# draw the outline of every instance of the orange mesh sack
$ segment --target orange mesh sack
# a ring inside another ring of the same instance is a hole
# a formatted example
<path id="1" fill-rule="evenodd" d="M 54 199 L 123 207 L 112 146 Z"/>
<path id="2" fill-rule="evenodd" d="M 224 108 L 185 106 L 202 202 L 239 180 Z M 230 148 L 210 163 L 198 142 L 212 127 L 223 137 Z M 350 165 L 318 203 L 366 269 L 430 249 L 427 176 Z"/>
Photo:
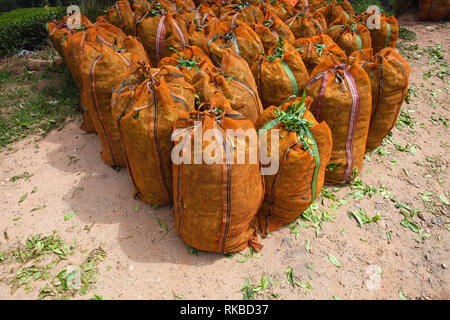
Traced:
<path id="1" fill-rule="evenodd" d="M 286 21 L 286 23 L 293 33 L 296 38 L 307 38 L 318 35 L 327 31 L 327 24 L 325 18 L 320 12 L 310 13 L 306 10 L 297 13 L 294 17 Z"/>
<path id="2" fill-rule="evenodd" d="M 360 64 L 369 76 L 371 82 L 372 98 L 372 112 L 369 133 L 366 148 L 366 152 L 371 151 L 378 147 L 389 132 L 390 132 L 397 121 L 401 106 L 406 96 L 411 68 L 406 60 L 397 52 L 392 48 L 386 48 L 379 51 L 373 58 L 371 50 L 355 51 L 349 58 L 350 63 L 356 62 Z"/>
<path id="3" fill-rule="evenodd" d="M 236 55 L 232 49 L 227 49 L 224 53 L 221 65 L 222 69 L 211 69 L 199 72 L 193 79 L 193 84 L 202 102 L 210 102 L 216 91 L 220 92 L 229 100 L 230 106 L 233 110 L 237 111 L 249 119 L 254 123 L 262 111 L 262 104 L 259 97 L 257 87 L 250 68 L 244 59 Z"/>
<path id="4" fill-rule="evenodd" d="M 90 42 L 91 44 L 95 44 L 100 43 L 112 47 L 117 40 L 121 38 L 122 42 L 124 38 L 125 40 L 126 35 L 120 28 L 116 27 L 109 23 L 105 22 L 97 22 L 97 23 L 86 29 L 86 42 Z"/>
<path id="5" fill-rule="evenodd" d="M 70 18 L 66 16 L 59 20 L 47 23 L 46 26 L 47 31 L 52 42 L 59 54 L 64 57 L 62 45 L 66 36 L 66 33 L 73 34 L 88 27 L 92 25 L 92 24 L 88 18 L 82 15 L 81 16 L 81 29 L 70 29 L 67 24 L 69 19 Z"/>
<path id="6" fill-rule="evenodd" d="M 226 49 L 223 54 L 221 66 L 222 73 L 228 76 L 232 76 L 236 78 L 250 86 L 254 91 L 258 90 L 256 83 L 251 70 L 249 66 L 243 58 L 235 54 L 232 49 Z"/>
<path id="7" fill-rule="evenodd" d="M 347 56 L 342 50 L 330 37 L 325 34 L 321 34 L 310 38 L 300 38 L 295 41 L 293 45 L 301 55 L 304 63 L 308 70 L 308 73 L 311 73 L 315 66 L 321 62 L 324 58 L 330 55 L 335 56 L 341 63 L 345 63 L 347 60 Z"/>
<path id="8" fill-rule="evenodd" d="M 450 2 L 447 0 L 419 0 L 419 4 L 418 19 L 421 20 L 429 20 L 438 21 L 444 19 L 448 20 L 449 16 L 450 8 Z"/>
<path id="9" fill-rule="evenodd" d="M 250 245 L 258 252 L 262 247 L 257 241 L 256 215 L 264 195 L 263 179 L 260 173 L 257 136 L 253 124 L 245 117 L 221 104 L 213 102 L 211 111 L 196 111 L 182 115 L 177 121 L 174 127 L 173 139 L 176 143 L 172 153 L 179 159 L 173 162 L 174 208 L 175 228 L 187 245 L 200 250 L 212 252 L 227 253 L 240 251 Z M 198 133 L 203 139 L 199 163 L 195 165 L 195 159 L 198 154 L 194 137 Z M 238 162 L 238 152 L 233 148 L 239 144 L 246 161 Z M 191 161 L 186 160 L 190 157 Z"/>
<path id="10" fill-rule="evenodd" d="M 372 48 L 375 53 L 386 47 L 390 47 L 395 48 L 396 42 L 398 38 L 398 34 L 399 30 L 397 21 L 394 16 L 386 17 L 384 13 L 378 14 L 374 12 L 369 13 L 365 12 L 358 17 L 358 21 L 362 21 L 367 27 L 370 33 L 371 39 Z M 371 28 L 371 24 L 375 24 L 379 20 L 379 28 L 374 25 Z"/>
<path id="11" fill-rule="evenodd" d="M 260 55 L 264 53 L 262 42 L 258 36 L 246 23 L 234 19 L 230 21 L 217 22 L 213 24 L 209 33 L 204 43 L 203 47 L 210 57 L 213 62 L 219 67 L 225 50 L 225 49 L 231 47 L 235 52 L 238 55 L 245 59 L 248 64 L 250 64 L 257 60 Z"/>
<path id="12" fill-rule="evenodd" d="M 116 1 L 112 8 L 107 10 L 107 21 L 117 27 L 122 29 L 127 35 L 135 35 L 134 13 L 132 9 L 128 0 L 120 0 Z"/>
<path id="13" fill-rule="evenodd" d="M 361 170 L 369 127 L 371 111 L 371 90 L 369 77 L 359 64 L 355 63 L 350 66 L 340 63 L 333 57 L 328 57 L 313 69 L 306 93 L 314 99 L 310 109 L 317 121 L 325 121 L 331 129 L 333 140 L 333 147 L 329 165 L 326 170 L 326 183 L 346 183 L 352 180 Z"/>
<path id="14" fill-rule="evenodd" d="M 166 65 L 171 65 L 177 67 L 185 77 L 188 82 L 192 82 L 192 79 L 199 70 L 210 70 L 215 68 L 212 62 L 206 54 L 199 48 L 195 46 L 185 46 L 184 51 L 176 52 L 169 57 L 164 58 L 160 61 L 159 66 Z"/>
<path id="15" fill-rule="evenodd" d="M 88 27 L 84 30 L 72 34 L 67 32 L 63 41 L 62 46 L 65 61 L 71 73 L 75 79 L 81 91 L 82 90 L 81 86 L 80 71 L 79 71 L 84 49 L 84 43 L 87 41 L 94 45 L 104 44 L 106 45 L 113 46 L 115 41 L 118 39 L 124 40 L 125 34 L 119 29 L 107 23 L 102 23 L 100 22 Z M 83 105 L 83 120 L 80 128 L 88 133 L 95 132 L 95 128 L 87 108 Z"/>
<path id="16" fill-rule="evenodd" d="M 292 17 L 296 14 L 296 11 L 288 1 L 284 0 L 279 1 L 267 0 L 263 0 L 259 5 L 259 6 L 261 10 L 265 15 L 268 11 L 275 13 L 282 21 L 285 21 Z"/>
<path id="17" fill-rule="evenodd" d="M 156 78 L 154 73 L 157 69 L 149 70 L 136 71 L 138 76 L 141 80 L 125 79 L 120 91 L 115 92 L 112 97 L 112 113 L 120 132 L 120 136 L 129 173 L 135 188 L 135 198 L 154 205 L 163 205 L 172 202 L 172 172 L 170 155 L 172 147 L 171 135 L 174 123 L 180 114 L 189 111 L 185 108 L 179 110 L 174 103 L 170 89 L 163 76 Z"/>
<path id="18" fill-rule="evenodd" d="M 342 19 L 346 22 L 352 19 L 354 15 L 353 9 L 350 3 L 346 0 L 342 1 L 338 0 L 326 0 L 326 6 L 320 8 L 315 11 L 322 13 L 325 18 L 328 25 L 332 23 L 337 19 Z"/>
<path id="19" fill-rule="evenodd" d="M 287 43 L 291 44 L 296 40 L 292 32 L 286 24 L 275 14 L 269 11 L 267 11 L 263 21 L 259 24 L 253 24 L 252 27 L 257 34 L 260 38 L 263 44 L 264 48 L 267 53 L 270 48 L 278 45 L 279 38 L 282 37 Z"/>
<path id="20" fill-rule="evenodd" d="M 211 12 L 206 9 L 200 9 L 203 8 L 209 8 L 207 7 L 203 7 L 203 3 L 199 9 L 194 10 L 195 15 L 193 19 L 187 21 L 187 29 L 189 44 L 196 46 L 203 49 L 203 44 L 208 34 L 211 29 L 211 27 L 218 19 L 214 14 L 210 8 Z"/>
<path id="21" fill-rule="evenodd" d="M 170 65 L 164 65 L 159 68 L 159 71 L 155 71 L 155 76 L 158 78 L 162 76 L 165 78 L 166 85 L 169 87 L 171 97 L 174 105 L 176 109 L 189 111 L 195 109 L 196 93 L 194 87 L 187 81 L 185 76 L 181 72 L 178 68 Z"/>
<path id="22" fill-rule="evenodd" d="M 272 105 L 279 105 L 290 96 L 299 96 L 301 91 L 307 83 L 309 78 L 308 72 L 299 53 L 290 45 L 280 41 L 279 46 L 271 48 L 267 56 L 263 56 L 256 62 L 252 66 L 252 72 L 257 83 L 264 108 Z"/>
<path id="23" fill-rule="evenodd" d="M 186 23 L 179 14 L 166 13 L 164 10 L 157 10 L 150 9 L 141 16 L 135 14 L 136 30 L 136 35 L 141 39 L 142 43 L 150 58 L 152 65 L 157 65 L 162 58 L 169 56 L 174 52 L 170 49 L 173 48 L 178 51 L 182 51 L 187 43 L 187 36 Z"/>
<path id="24" fill-rule="evenodd" d="M 73 34 L 67 33 L 64 41 L 62 45 L 64 56 L 65 61 L 80 90 L 81 88 L 81 84 L 79 72 L 79 66 L 83 52 L 84 44 L 86 36 L 86 32 L 80 32 Z M 88 110 L 86 107 L 82 106 L 83 110 L 83 120 L 80 126 L 81 129 L 89 133 L 95 132 L 95 128 L 94 126 Z"/>
<path id="25" fill-rule="evenodd" d="M 260 138 L 267 137 L 261 141 L 267 141 L 267 146 L 262 143 L 261 148 L 266 148 L 265 153 L 274 161 L 278 161 L 278 171 L 274 174 L 264 176 L 265 182 L 265 197 L 262 205 L 258 213 L 258 220 L 262 233 L 266 236 L 271 232 L 296 219 L 315 199 L 320 192 L 324 182 L 325 170 L 331 155 L 332 143 L 331 131 L 325 122 L 317 123 L 314 117 L 308 110 L 312 100 L 304 95 L 286 102 L 279 107 L 272 106 L 264 110 L 255 125 Z M 272 150 L 271 130 L 279 130 L 276 134 L 279 138 L 279 143 L 276 150 Z"/>
<path id="26" fill-rule="evenodd" d="M 80 96 L 83 106 L 88 109 L 98 136 L 102 144 L 101 158 L 105 163 L 115 166 L 126 166 L 120 141 L 119 133 L 115 119 L 113 119 L 111 111 L 111 99 L 112 91 L 120 82 L 121 78 L 121 74 L 125 73 L 130 64 L 131 59 L 134 55 L 147 64 L 149 64 L 147 56 L 140 42 L 135 38 L 130 36 L 125 38 L 122 43 L 119 39 L 116 45 L 112 48 L 106 45 L 95 46 L 89 43 L 85 43 L 83 56 L 80 66 L 80 77 L 82 90 Z"/>
<path id="27" fill-rule="evenodd" d="M 198 94 L 201 101 L 206 102 L 211 100 L 216 91 L 221 92 L 229 101 L 230 105 L 233 110 L 237 111 L 254 123 L 263 110 L 257 91 L 248 84 L 233 76 L 217 72 L 207 71 L 201 71 L 196 76 L 194 86 Z"/>
<path id="28" fill-rule="evenodd" d="M 344 52 L 348 55 L 352 54 L 355 50 L 370 49 L 372 45 L 371 40 L 370 33 L 366 26 L 362 23 L 359 23 L 352 20 L 348 23 L 344 23 L 344 19 L 345 18 L 341 17 L 331 24 L 326 34 L 329 35 Z"/>
<path id="29" fill-rule="evenodd" d="M 239 2 L 225 6 L 221 11 L 221 16 L 218 18 L 222 21 L 231 20 L 236 17 L 239 20 L 250 25 L 254 23 L 261 23 L 264 18 L 264 15 L 260 9 L 256 6 L 251 5 L 244 1 Z"/>
<path id="30" fill-rule="evenodd" d="M 126 35 L 118 28 L 108 23 L 99 22 L 83 30 L 76 33 L 66 33 L 64 40 L 62 41 L 62 45 L 65 62 L 79 85 L 79 68 L 83 54 L 84 43 L 88 42 L 94 45 L 104 44 L 113 47 L 115 42 L 117 43 L 118 39 L 122 41 L 125 39 Z"/>

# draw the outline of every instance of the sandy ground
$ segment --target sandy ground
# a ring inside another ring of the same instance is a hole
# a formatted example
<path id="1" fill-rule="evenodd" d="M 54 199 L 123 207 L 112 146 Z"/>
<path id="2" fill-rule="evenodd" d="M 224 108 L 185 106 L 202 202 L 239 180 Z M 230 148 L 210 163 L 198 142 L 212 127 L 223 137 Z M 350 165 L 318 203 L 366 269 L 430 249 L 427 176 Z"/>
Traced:
<path id="1" fill-rule="evenodd" d="M 431 68 L 424 58 L 410 61 L 412 66 L 410 85 L 419 89 L 419 97 L 411 96 L 411 104 L 404 106 L 417 123 L 412 134 L 408 128 L 393 130 L 393 139 L 402 146 L 408 143 L 418 146 L 415 154 L 397 151 L 391 144 L 382 148 L 393 153 L 383 156 L 373 154 L 370 161 L 365 161 L 361 178 L 369 186 L 380 188 L 382 183 L 401 202 L 421 211 L 420 218 L 416 215 L 412 220 L 432 236 L 422 242 L 417 234 L 401 225 L 403 216 L 393 202 L 378 195 L 358 200 L 348 197 L 349 203 L 341 205 L 337 210 L 330 210 L 331 200 L 325 198 L 319 208 L 330 211 L 337 216 L 332 222 L 325 222 L 317 237 L 313 228 L 302 228 L 297 240 L 287 227 L 262 240 L 264 247 L 259 256 L 240 263 L 241 254 L 229 259 L 220 254 L 199 252 L 198 256 L 189 254 L 187 247 L 173 229 L 172 208 L 163 207 L 153 210 L 150 206 L 133 199 L 131 181 L 125 168 L 118 172 L 103 163 L 99 155 L 101 145 L 95 134 L 84 134 L 76 120 L 60 131 L 54 131 L 36 143 L 33 137 L 14 144 L 0 154 L 0 231 L 9 237 L 0 236 L 0 252 L 6 252 L 36 234 L 49 235 L 54 229 L 68 243 L 77 244 L 78 252 L 56 268 L 55 274 L 66 265 L 79 263 L 82 249 L 88 251 L 101 246 L 107 253 L 106 259 L 100 263 L 97 286 L 85 296 L 74 296 L 85 300 L 95 294 L 110 299 L 175 299 L 175 294 L 190 299 L 242 299 L 241 289 L 247 277 L 256 285 L 263 275 L 272 276 L 276 283 L 256 297 L 271 298 L 274 293 L 277 299 L 330 299 L 334 296 L 343 299 L 399 299 L 399 289 L 410 299 L 450 299 L 450 238 L 445 222 L 450 220 L 448 206 L 443 205 L 437 196 L 449 192 L 448 157 L 450 141 L 447 129 L 440 123 L 432 125 L 430 118 L 433 112 L 443 114 L 448 120 L 448 85 L 436 76 L 424 81 L 422 74 Z M 419 38 L 415 43 L 422 49 L 440 42 L 445 50 L 450 50 L 449 28 L 435 23 L 416 23 L 410 14 L 400 20 L 402 25 L 416 32 Z M 42 283 L 38 283 L 28 292 L 22 287 L 12 295 L 6 280 L 0 283 L 0 299 L 36 299 Z M 361 228 L 346 213 L 363 207 L 371 218 L 379 210 L 383 221 L 366 224 Z M 312 285 L 311 291 L 291 286 L 286 277 L 287 267 L 292 267 L 295 280 Z M 14 264 L 0 263 L 0 278 L 9 279 L 18 266 Z M 424 203 L 418 193 L 433 192 L 434 209 Z M 26 171 L 33 175 L 29 180 L 9 181 L 11 177 Z M 431 106 L 429 88 L 438 93 L 436 110 Z M 346 187 L 336 193 L 340 199 L 356 190 Z M 165 237 L 156 217 L 166 224 L 170 231 Z M 339 259 L 340 269 L 328 260 L 328 253 Z M 65 222 L 64 216 L 75 210 L 75 215 Z M 18 199 L 26 192 L 29 196 L 19 204 Z M 309 252 L 304 248 L 307 240 L 311 242 Z M 45 204 L 45 209 L 30 211 Z M 35 186 L 38 191 L 30 193 Z"/>

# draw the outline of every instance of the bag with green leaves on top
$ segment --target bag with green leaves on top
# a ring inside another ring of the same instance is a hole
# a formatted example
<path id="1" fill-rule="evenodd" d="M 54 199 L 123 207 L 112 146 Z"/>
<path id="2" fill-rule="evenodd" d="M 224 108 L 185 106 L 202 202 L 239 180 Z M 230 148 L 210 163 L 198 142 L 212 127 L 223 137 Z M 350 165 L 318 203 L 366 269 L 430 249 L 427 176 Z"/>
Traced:
<path id="1" fill-rule="evenodd" d="M 251 68 L 259 90 L 262 102 L 264 107 L 268 107 L 272 105 L 278 105 L 292 95 L 299 96 L 301 91 L 307 83 L 309 78 L 308 72 L 299 53 L 290 45 L 284 42 L 284 39 L 280 38 L 279 45 L 270 49 L 267 56 L 261 56 L 259 60 L 253 64 Z"/>
<path id="2" fill-rule="evenodd" d="M 315 199 L 319 193 L 324 183 L 325 169 L 331 156 L 332 142 L 331 131 L 325 122 L 318 123 L 309 110 L 312 99 L 304 92 L 302 97 L 292 98 L 278 107 L 272 106 L 264 110 L 255 124 L 260 138 L 264 135 L 268 138 L 261 141 L 267 141 L 267 146 L 261 145 L 261 148 L 267 148 L 266 153 L 273 159 L 277 159 L 279 164 L 277 172 L 272 175 L 265 175 L 265 197 L 257 216 L 261 232 L 266 236 L 271 232 L 296 219 Z M 271 150 L 272 143 L 271 138 L 273 130 L 278 130 L 279 142 L 277 150 Z"/>

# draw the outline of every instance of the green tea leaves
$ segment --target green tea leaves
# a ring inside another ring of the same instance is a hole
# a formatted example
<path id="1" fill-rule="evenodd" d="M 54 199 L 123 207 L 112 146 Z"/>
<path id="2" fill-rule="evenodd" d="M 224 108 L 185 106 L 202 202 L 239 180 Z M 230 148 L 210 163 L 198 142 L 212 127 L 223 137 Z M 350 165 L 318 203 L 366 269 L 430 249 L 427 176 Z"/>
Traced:
<path id="1" fill-rule="evenodd" d="M 336 267 L 340 268 L 341 266 L 339 262 L 336 257 L 335 257 L 331 254 L 329 252 L 328 257 L 329 261 L 335 265 Z"/>

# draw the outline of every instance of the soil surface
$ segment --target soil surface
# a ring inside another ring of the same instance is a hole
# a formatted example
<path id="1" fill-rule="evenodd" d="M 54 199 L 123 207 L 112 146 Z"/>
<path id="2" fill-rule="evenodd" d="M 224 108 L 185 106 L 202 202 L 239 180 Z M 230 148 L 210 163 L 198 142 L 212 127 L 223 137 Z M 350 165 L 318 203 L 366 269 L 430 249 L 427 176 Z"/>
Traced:
<path id="1" fill-rule="evenodd" d="M 417 22 L 411 13 L 399 18 L 400 25 L 416 33 L 419 39 L 413 41 L 400 40 L 402 48 L 418 44 L 419 50 L 409 51 L 412 70 L 410 103 L 402 105 L 412 120 L 411 125 L 393 129 L 392 140 L 399 146 L 407 146 L 408 151 L 400 151 L 391 143 L 381 146 L 381 151 L 368 155 L 359 178 L 367 188 L 377 188 L 373 195 L 357 196 L 358 188 L 326 186 L 327 190 L 334 193 L 340 202 L 321 196 L 317 212 L 328 211 L 333 219 L 322 219 L 322 228 L 286 227 L 261 240 L 264 247 L 260 253 L 252 256 L 248 250 L 230 257 L 219 254 L 192 252 L 175 232 L 171 207 L 153 208 L 132 198 L 133 186 L 126 169 L 116 170 L 104 164 L 100 158 L 101 144 L 96 134 L 87 134 L 79 128 L 79 121 L 70 122 L 60 131 L 55 130 L 42 140 L 31 137 L 11 145 L 0 153 L 0 253 L 10 252 L 24 246 L 26 239 L 38 234 L 50 235 L 54 230 L 74 252 L 52 269 L 50 277 L 43 281 L 38 280 L 11 293 L 11 279 L 21 267 L 18 263 L 6 260 L 0 263 L 0 299 L 36 299 L 41 288 L 69 265 L 79 264 L 87 252 L 102 247 L 107 256 L 98 262 L 95 282 L 85 295 L 75 294 L 73 298 L 82 299 L 92 298 L 94 294 L 105 299 L 243 299 L 241 290 L 248 277 L 250 286 L 258 286 L 262 276 L 272 277 L 273 282 L 256 294 L 255 298 L 280 299 L 400 299 L 402 294 L 409 299 L 450 299 L 450 218 L 448 202 L 450 198 L 448 168 L 450 140 L 447 129 L 449 114 L 448 77 L 438 78 L 426 52 L 420 51 L 441 44 L 444 57 L 449 62 L 450 38 L 448 25 L 430 22 Z M 347 213 L 363 208 L 370 218 L 379 213 L 382 219 L 359 226 L 357 220 Z M 406 216 L 401 212 L 415 212 L 407 219 L 415 224 L 411 228 L 401 225 Z M 287 268 L 292 268 L 294 286 L 288 281 Z M 10 178 L 28 171 L 31 177 L 15 179 Z M 411 210 L 402 209 L 400 203 L 408 206 Z M 433 69 L 427 80 L 423 75 Z"/>

